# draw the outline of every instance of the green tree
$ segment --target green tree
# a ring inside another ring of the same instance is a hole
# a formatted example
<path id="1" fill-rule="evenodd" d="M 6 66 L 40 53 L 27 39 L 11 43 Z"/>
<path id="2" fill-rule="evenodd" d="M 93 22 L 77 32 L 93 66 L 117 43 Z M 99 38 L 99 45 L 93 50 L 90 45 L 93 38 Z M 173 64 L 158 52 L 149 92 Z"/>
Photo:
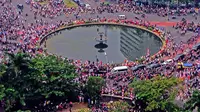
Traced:
<path id="1" fill-rule="evenodd" d="M 104 79 L 101 77 L 94 76 L 90 76 L 87 82 L 86 86 L 86 90 L 89 97 L 90 98 L 92 99 L 90 100 L 99 100 L 101 96 L 101 92 L 102 88 L 105 84 Z"/>
<path id="2" fill-rule="evenodd" d="M 6 68 L 5 64 L 0 63 L 0 77 L 6 72 Z"/>
<path id="3" fill-rule="evenodd" d="M 4 62 L 0 64 L 1 67 L 0 72 L 0 84 L 2 84 L 5 89 L 3 89 L 5 90 L 1 93 L 6 95 L 2 98 L 3 103 L 4 101 L 5 103 L 5 109 L 6 111 L 10 111 L 14 106 L 17 103 L 15 102 L 19 102 L 21 105 L 25 105 L 24 98 L 24 94 L 20 94 L 23 86 L 22 85 L 27 83 L 23 83 L 22 78 L 23 80 L 24 74 L 22 73 L 26 73 L 28 69 L 29 61 L 29 56 L 25 54 L 21 53 L 14 54 L 6 53 L 7 58 Z"/>
<path id="4" fill-rule="evenodd" d="M 19 73 L 20 75 L 26 68 L 27 70 L 30 61 L 28 60 L 30 59 L 29 55 L 22 53 L 13 54 L 9 53 L 5 53 L 8 55 L 9 59 L 7 64 L 8 68 L 7 74 L 11 76 L 12 77 L 17 77 Z"/>
<path id="5" fill-rule="evenodd" d="M 194 90 L 194 91 L 191 97 L 186 103 L 185 105 L 186 109 L 192 111 L 196 108 L 197 108 L 198 112 L 200 111 L 200 91 L 198 90 Z"/>
<path id="6" fill-rule="evenodd" d="M 128 112 L 129 110 L 130 105 L 126 102 L 124 101 L 114 101 L 116 102 L 108 103 L 109 111 L 110 112 Z"/>
<path id="7" fill-rule="evenodd" d="M 74 100 L 77 98 L 77 94 L 79 90 L 77 83 L 74 82 L 74 78 L 76 77 L 75 68 L 73 65 L 69 64 L 69 62 L 65 59 L 50 55 L 48 56 L 38 55 L 34 57 L 34 58 L 26 54 L 19 53 L 15 54 L 8 54 L 9 57 L 7 61 L 4 65 L 0 65 L 4 68 L 0 68 L 0 86 L 0 91 L 1 89 L 0 97 L 5 103 L 5 107 L 7 111 L 15 111 L 20 109 L 23 110 L 30 110 L 34 111 L 35 107 L 39 107 L 42 102 L 42 104 L 47 100 L 54 104 L 52 107 L 55 107 L 57 103 L 67 99 Z"/>
<path id="8" fill-rule="evenodd" d="M 179 108 L 173 103 L 174 100 L 177 93 L 177 91 L 179 87 L 178 84 L 181 82 L 176 78 L 167 78 L 159 76 L 156 77 L 150 80 L 142 80 L 132 82 L 130 85 L 133 88 L 136 95 L 136 107 L 141 109 L 145 109 L 145 111 L 174 111 L 172 112 L 178 111 Z"/>
<path id="9" fill-rule="evenodd" d="M 48 100 L 55 103 L 60 103 L 61 101 L 65 101 L 66 99 L 71 100 L 71 101 L 76 99 L 79 92 L 78 84 L 74 82 L 74 78 L 78 75 L 75 72 L 75 66 L 71 65 L 67 60 L 68 59 L 63 59 L 59 57 L 52 55 L 47 56 L 39 55 L 34 58 L 31 61 L 30 67 L 29 67 L 31 71 L 30 72 L 29 79 L 33 82 L 29 84 L 28 94 L 25 95 L 28 102 L 35 102 L 35 105 L 37 105 L 39 101 L 43 101 Z M 33 104 L 31 103 L 30 107 Z"/>

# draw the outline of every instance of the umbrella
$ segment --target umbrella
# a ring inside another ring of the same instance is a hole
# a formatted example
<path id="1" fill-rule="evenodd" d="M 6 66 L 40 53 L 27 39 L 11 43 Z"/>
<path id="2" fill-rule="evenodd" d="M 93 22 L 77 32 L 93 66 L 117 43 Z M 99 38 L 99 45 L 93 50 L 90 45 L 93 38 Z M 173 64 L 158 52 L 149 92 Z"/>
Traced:
<path id="1" fill-rule="evenodd" d="M 183 63 L 183 66 L 188 67 L 192 67 L 194 65 L 190 63 Z"/>
<path id="2" fill-rule="evenodd" d="M 173 59 L 169 59 L 164 62 L 162 64 L 166 65 L 167 64 L 173 62 Z"/>

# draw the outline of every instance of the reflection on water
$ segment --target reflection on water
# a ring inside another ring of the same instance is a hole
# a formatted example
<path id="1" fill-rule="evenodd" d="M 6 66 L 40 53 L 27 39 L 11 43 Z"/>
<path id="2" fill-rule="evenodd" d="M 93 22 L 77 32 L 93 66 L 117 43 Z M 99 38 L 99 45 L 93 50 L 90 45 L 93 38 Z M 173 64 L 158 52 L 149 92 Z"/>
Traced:
<path id="1" fill-rule="evenodd" d="M 153 34 L 141 29 L 122 26 L 110 25 L 91 25 L 89 26 L 83 26 L 69 29 L 63 30 L 61 34 L 50 36 L 54 38 L 52 38 L 48 39 L 47 44 L 47 51 L 52 53 L 55 54 L 61 55 L 69 58 L 87 60 L 95 61 L 98 57 L 98 60 L 102 60 L 103 62 L 107 62 L 109 59 L 109 62 L 121 62 L 125 59 L 133 60 L 147 54 L 146 53 L 147 49 L 149 49 L 151 55 L 154 54 L 159 51 L 159 50 L 162 45 L 160 39 Z M 98 45 L 98 43 L 95 39 L 99 36 L 97 32 L 97 28 L 100 32 L 104 32 L 104 36 L 108 37 L 107 38 L 106 45 L 105 49 L 101 49 L 99 48 L 97 49 L 93 46 Z"/>

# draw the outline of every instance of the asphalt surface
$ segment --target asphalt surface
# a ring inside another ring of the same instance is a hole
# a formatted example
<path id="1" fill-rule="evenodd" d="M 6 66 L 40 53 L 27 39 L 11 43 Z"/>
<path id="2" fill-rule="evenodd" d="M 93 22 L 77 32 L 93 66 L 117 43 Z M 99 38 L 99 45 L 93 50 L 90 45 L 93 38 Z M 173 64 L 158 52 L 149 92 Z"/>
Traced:
<path id="1" fill-rule="evenodd" d="M 127 19 L 135 19 L 135 17 L 141 18 L 141 15 L 138 15 L 134 13 L 130 12 L 125 12 L 111 13 L 107 13 L 105 12 L 100 15 L 98 14 L 81 14 L 80 18 L 85 18 L 83 19 L 92 18 L 96 18 L 97 16 L 101 17 L 112 18 L 116 18 L 121 14 L 126 15 Z M 12 3 L 16 8 L 17 6 L 17 4 L 22 4 L 24 7 L 24 9 L 21 15 L 20 16 L 21 19 L 24 20 L 26 19 L 25 25 L 31 23 L 35 23 L 34 16 L 29 5 L 26 4 L 26 0 L 13 0 Z M 174 28 L 170 27 L 166 27 L 164 28 L 166 31 L 170 31 L 172 35 L 173 36 L 176 43 L 178 43 L 181 41 L 185 42 L 186 41 L 193 35 L 195 34 L 191 32 L 186 33 L 186 35 L 182 36 L 177 32 L 179 30 L 174 30 Z M 48 18 L 44 18 L 40 16 L 37 16 L 37 19 L 42 19 L 45 21 L 52 22 L 50 23 L 62 20 L 76 20 L 74 15 L 73 14 L 71 15 L 67 15 L 69 16 L 63 15 L 59 16 L 53 19 Z M 161 17 L 156 15 L 158 14 L 146 14 L 146 20 L 160 22 L 165 22 L 167 21 L 167 17 Z M 193 22 L 197 23 L 200 21 L 200 17 L 199 15 L 196 21 L 192 15 L 186 15 L 188 16 L 184 16 L 176 17 L 178 18 L 173 20 L 171 19 L 169 21 L 178 22 L 183 18 L 184 18 L 190 22 L 194 21 Z M 93 9 L 99 5 L 99 3 L 92 0 L 83 0 L 84 3 L 87 3 L 91 5 Z M 24 15 L 28 14 L 28 16 L 27 17 Z M 171 18 L 172 17 L 170 15 L 169 18 Z"/>

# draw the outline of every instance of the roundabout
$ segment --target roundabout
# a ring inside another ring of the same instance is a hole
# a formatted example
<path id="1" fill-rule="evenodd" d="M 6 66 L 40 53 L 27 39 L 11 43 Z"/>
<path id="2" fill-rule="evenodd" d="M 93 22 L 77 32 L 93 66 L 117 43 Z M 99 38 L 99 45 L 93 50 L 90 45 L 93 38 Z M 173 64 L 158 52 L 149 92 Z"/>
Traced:
<path id="1" fill-rule="evenodd" d="M 154 6 L 157 4 L 143 4 L 138 6 L 131 1 L 123 1 L 107 3 L 94 2 L 87 0 L 88 3 L 80 3 L 76 1 L 79 6 L 73 7 L 69 7 L 61 0 L 4 0 L 0 5 L 0 41 L 0 78 L 1 100 L 0 111 L 5 108 L 8 111 L 43 111 L 41 112 L 72 111 L 77 107 L 72 105 L 87 103 L 83 105 L 79 105 L 81 109 L 88 105 L 87 111 L 102 111 L 109 112 L 116 109 L 121 109 L 120 112 L 144 111 L 156 111 L 160 112 L 165 111 L 173 112 L 174 110 L 187 111 L 193 111 L 195 106 L 198 110 L 199 104 L 193 101 L 200 102 L 195 97 L 200 95 L 200 74 L 199 69 L 200 63 L 199 59 L 200 55 L 200 32 L 199 15 L 191 8 L 185 8 L 180 11 L 176 11 L 166 6 Z M 189 103 L 192 99 L 193 104 Z"/>
<path id="2" fill-rule="evenodd" d="M 97 58 L 105 63 L 107 57 L 110 62 L 114 62 L 119 63 L 123 62 L 126 59 L 133 61 L 142 56 L 146 56 L 147 50 L 151 51 L 149 55 L 154 55 L 164 49 L 165 43 L 164 37 L 161 37 L 161 32 L 155 30 L 150 26 L 146 27 L 137 25 L 130 22 L 132 21 L 127 21 L 127 23 L 122 23 L 121 21 L 118 23 L 110 22 L 104 21 L 106 22 L 95 22 L 80 24 L 70 25 L 54 31 L 47 35 L 42 38 L 41 43 L 45 40 L 47 51 L 53 54 L 57 54 L 66 57 L 66 56 L 73 59 L 77 59 L 95 61 Z M 101 38 L 100 36 L 106 36 L 106 44 L 102 44 L 99 40 L 95 40 Z M 58 32 L 58 35 L 53 36 L 53 35 Z M 98 32 L 103 34 L 98 35 Z M 100 42 L 101 44 L 96 44 Z"/>

